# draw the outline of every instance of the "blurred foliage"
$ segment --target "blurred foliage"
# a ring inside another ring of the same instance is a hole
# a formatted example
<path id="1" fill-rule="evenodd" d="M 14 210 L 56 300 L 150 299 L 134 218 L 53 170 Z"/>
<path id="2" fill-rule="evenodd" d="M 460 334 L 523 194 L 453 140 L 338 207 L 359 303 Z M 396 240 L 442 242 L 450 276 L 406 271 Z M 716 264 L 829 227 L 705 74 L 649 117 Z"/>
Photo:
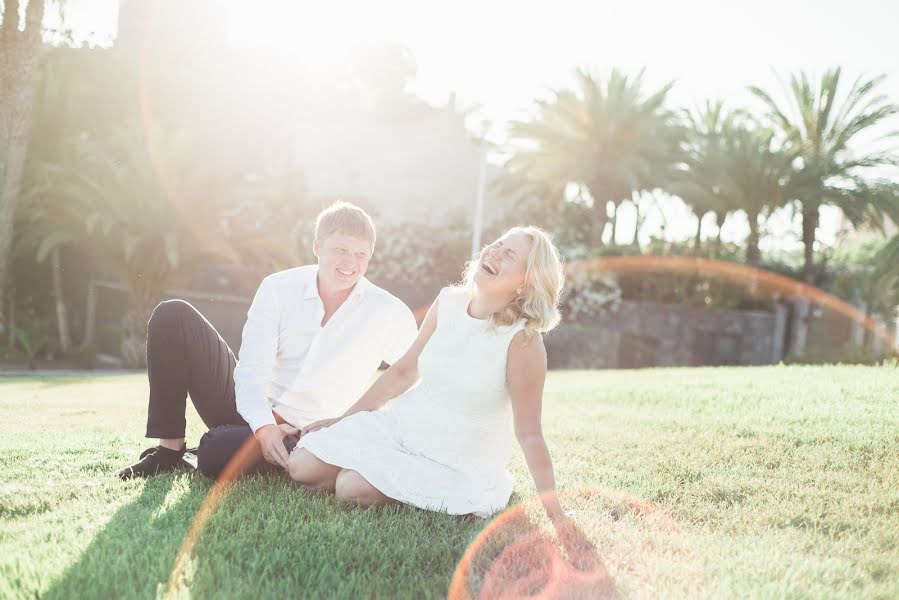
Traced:
<path id="1" fill-rule="evenodd" d="M 891 249 L 891 243 L 884 239 L 870 239 L 851 244 L 843 245 L 828 261 L 825 271 L 827 280 L 824 285 L 835 294 L 860 307 L 867 314 L 878 318 L 883 321 L 890 322 L 896 317 L 896 311 L 899 304 L 899 274 L 884 267 Z"/>
<path id="2" fill-rule="evenodd" d="M 899 106 L 883 93 L 881 88 L 885 75 L 870 77 L 862 75 L 853 80 L 846 90 L 842 69 L 838 67 L 826 70 L 817 81 L 808 72 L 800 71 L 791 75 L 788 86 L 783 87 L 785 98 L 779 98 L 756 86 L 749 87 L 750 91 L 765 107 L 764 117 L 778 134 L 779 141 L 788 152 L 795 155 L 789 199 L 801 221 L 804 250 L 803 279 L 811 283 L 815 273 L 814 251 L 822 206 L 836 206 L 854 227 L 872 229 L 883 233 L 887 220 L 899 224 L 899 182 L 874 178 L 875 169 L 899 165 L 899 156 L 892 151 L 873 150 L 877 145 L 854 145 L 858 140 L 884 126 L 890 126 L 891 119 L 899 113 Z M 899 129 L 880 136 L 881 140 L 899 137 Z"/>
<path id="3" fill-rule="evenodd" d="M 683 159 L 683 141 L 686 129 L 666 102 L 673 81 L 648 93 L 643 70 L 632 76 L 613 69 L 607 78 L 582 70 L 576 71 L 576 87 L 552 90 L 550 99 L 536 101 L 536 115 L 532 120 L 511 122 L 509 134 L 511 155 L 504 166 L 507 174 L 499 185 L 512 192 L 547 196 L 561 202 L 569 186 L 577 186 L 579 195 L 590 198 L 590 240 L 592 246 L 602 246 L 611 204 L 611 236 L 613 246 L 618 219 L 618 207 L 638 193 L 665 186 L 676 164 Z"/>
<path id="4" fill-rule="evenodd" d="M 894 367 L 899 356 L 895 351 L 883 350 L 875 352 L 868 346 L 861 346 L 851 343 L 845 343 L 835 350 L 815 345 L 808 346 L 804 351 L 798 354 L 784 358 L 784 364 L 811 364 L 815 365 L 836 364 L 861 364 L 870 365 L 881 364 Z"/>
<path id="5" fill-rule="evenodd" d="M 124 284 L 132 308 L 123 323 L 98 323 L 98 333 L 130 340 L 132 358 L 139 358 L 145 318 L 166 289 L 222 281 L 225 294 L 250 295 L 249 283 L 270 272 L 310 262 L 314 216 L 334 197 L 312 197 L 292 156 L 297 131 L 284 124 L 323 110 L 321 98 L 328 98 L 329 119 L 352 107 L 389 121 L 417 105 L 406 90 L 415 73 L 414 57 L 400 47 L 368 48 L 358 58 L 358 65 L 335 77 L 326 95 L 311 94 L 291 73 L 262 69 L 247 55 L 179 55 L 174 46 L 145 57 L 126 49 L 50 48 L 43 56 L 23 193 L 18 206 L 13 268 L 14 296 L 21 335 L 10 351 L 47 356 L 54 349 L 41 332 L 55 321 L 55 293 L 45 258 L 56 249 L 61 254 L 65 295 L 75 337 L 85 337 L 86 289 L 94 279 Z M 854 226 L 878 230 L 899 214 L 899 194 L 893 183 L 868 178 L 866 168 L 895 162 L 895 155 L 847 156 L 848 140 L 897 111 L 875 92 L 881 79 L 859 79 L 845 97 L 863 109 L 842 111 L 814 99 L 815 86 L 837 96 L 840 73 L 837 69 L 814 83 L 803 73 L 792 78 L 789 102 L 802 102 L 802 115 L 819 115 L 822 130 L 807 131 L 778 112 L 778 103 L 761 90 L 753 89 L 769 113 L 754 121 L 746 111 L 715 101 L 692 113 L 671 109 L 667 100 L 670 84 L 649 91 L 642 75 L 577 73 L 577 85 L 538 102 L 534 120 L 513 123 L 504 174 L 495 185 L 509 200 L 508 211 L 484 227 L 485 244 L 513 224 L 534 223 L 551 232 L 567 262 L 616 255 L 682 255 L 751 263 L 794 278 L 803 277 L 888 322 L 898 301 L 899 237 L 813 252 L 818 210 L 824 203 L 840 207 Z M 440 227 L 386 219 L 360 189 L 359 197 L 343 196 L 370 211 L 379 226 L 378 245 L 367 276 L 416 308 L 427 305 L 440 287 L 459 281 L 470 254 L 470 226 L 467 213 Z M 611 274 L 599 272 L 571 276 L 561 304 L 567 318 L 586 319 L 618 300 L 644 300 L 718 309 L 772 310 L 775 298 L 756 296 L 750 289 L 700 273 Z M 784 204 L 801 216 L 807 253 L 794 262 L 759 253 L 758 245 L 766 217 Z M 647 215 L 680 197 L 700 220 L 692 240 L 637 242 Z M 736 244 L 702 234 L 701 217 L 712 213 L 718 226 L 735 213 L 745 213 L 754 224 L 748 239 Z M 616 244 L 615 228 L 624 205 L 638 209 L 631 244 Z M 96 342 L 76 348 L 71 358 L 91 362 Z M 273 99 L 271 83 L 282 80 L 285 92 Z M 234 69 L 207 69 L 214 62 L 227 61 Z M 196 78 L 197 68 L 207 68 L 204 78 Z M 816 138 L 828 143 L 813 149 Z"/>

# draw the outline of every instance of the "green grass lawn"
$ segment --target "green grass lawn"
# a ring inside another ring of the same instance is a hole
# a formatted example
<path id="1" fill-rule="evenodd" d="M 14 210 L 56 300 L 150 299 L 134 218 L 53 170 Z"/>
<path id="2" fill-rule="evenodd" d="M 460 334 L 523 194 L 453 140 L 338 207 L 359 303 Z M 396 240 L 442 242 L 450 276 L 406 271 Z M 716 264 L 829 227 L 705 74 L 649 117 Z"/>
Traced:
<path id="1" fill-rule="evenodd" d="M 773 367 L 551 373 L 545 401 L 545 432 L 553 454 L 558 479 L 577 522 L 600 554 L 621 597 L 843 597 L 898 598 L 899 584 L 899 370 L 895 367 Z M 147 379 L 142 376 L 0 379 L 0 598 L 64 598 L 181 596 L 250 598 L 329 597 L 444 597 L 458 562 L 475 539 L 470 585 L 483 586 L 506 543 L 523 527 L 521 518 L 480 537 L 486 523 L 404 508 L 377 510 L 346 509 L 330 498 L 308 494 L 281 477 L 249 478 L 227 490 L 189 554 L 183 555 L 178 579 L 169 581 L 180 546 L 212 484 L 205 477 L 184 473 L 125 483 L 111 477 L 114 470 L 132 461 L 143 447 Z M 516 483 L 514 502 L 530 498 L 533 486 L 518 453 L 511 464 Z M 198 441 L 202 423 L 191 413 L 189 444 Z"/>

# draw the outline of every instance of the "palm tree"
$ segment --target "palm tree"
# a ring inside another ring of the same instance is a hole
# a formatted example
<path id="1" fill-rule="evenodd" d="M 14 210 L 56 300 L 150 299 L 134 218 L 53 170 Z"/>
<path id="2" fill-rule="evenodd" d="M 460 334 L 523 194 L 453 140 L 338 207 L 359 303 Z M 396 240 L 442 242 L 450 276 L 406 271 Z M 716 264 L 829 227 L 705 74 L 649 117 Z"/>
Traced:
<path id="1" fill-rule="evenodd" d="M 592 245 L 603 246 L 602 236 L 609 221 L 608 204 L 612 204 L 617 214 L 618 204 L 631 198 L 633 192 L 657 188 L 672 165 L 678 161 L 682 134 L 674 114 L 664 106 L 671 83 L 648 95 L 644 93 L 643 69 L 633 79 L 614 69 L 605 84 L 589 73 L 579 70 L 577 74 L 577 89 L 556 90 L 552 99 L 537 102 L 538 115 L 531 121 L 510 124 L 511 157 L 505 165 L 510 177 L 526 186 L 559 191 L 571 183 L 578 186 L 592 198 Z"/>
<path id="2" fill-rule="evenodd" d="M 32 119 L 32 107 L 42 41 L 42 23 L 45 5 L 43 0 L 32 0 L 27 3 L 24 30 L 19 29 L 19 0 L 4 0 L 2 25 L 0 25 L 0 331 L 6 324 L 5 302 L 8 298 L 10 256 L 13 236 L 13 227 L 24 170 Z"/>
<path id="3" fill-rule="evenodd" d="M 55 304 L 59 349 L 64 353 L 70 352 L 72 345 L 65 291 L 63 283 L 64 247 L 75 239 L 70 232 L 56 227 L 47 214 L 58 209 L 59 199 L 42 195 L 48 190 L 51 176 L 48 166 L 64 164 L 73 158 L 71 150 L 73 145 L 65 140 L 76 135 L 79 128 L 85 126 L 81 116 L 87 85 L 73 58 L 73 52 L 50 51 L 45 53 L 40 65 L 40 81 L 34 96 L 33 124 L 17 219 L 14 236 L 17 253 L 29 251 L 39 264 L 50 258 L 51 282 Z"/>
<path id="4" fill-rule="evenodd" d="M 51 172 L 46 163 L 30 166 L 29 181 L 21 196 L 15 229 L 16 237 L 13 252 L 14 256 L 26 256 L 32 261 L 43 264 L 49 257 L 51 272 L 51 284 L 55 305 L 59 349 L 65 354 L 73 348 L 68 318 L 68 310 L 63 282 L 63 264 L 62 249 L 79 239 L 75 233 L 77 226 L 77 215 L 70 215 L 72 223 L 62 227 L 63 215 L 67 214 L 66 206 L 60 206 L 64 201 L 53 194 L 53 188 L 50 182 Z"/>
<path id="5" fill-rule="evenodd" d="M 860 76 L 851 85 L 847 93 L 840 98 L 842 70 L 835 68 L 826 71 L 816 86 L 806 72 L 791 76 L 789 97 L 779 103 L 769 94 L 755 85 L 748 89 L 766 105 L 769 119 L 779 132 L 784 141 L 798 156 L 792 193 L 802 220 L 802 241 L 804 245 L 803 280 L 812 282 L 815 274 L 814 247 L 821 206 L 832 205 L 840 208 L 855 227 L 867 224 L 881 229 L 884 216 L 899 219 L 899 208 L 883 186 L 866 178 L 866 170 L 872 167 L 897 164 L 896 156 L 888 153 L 860 152 L 849 147 L 860 134 L 868 132 L 899 112 L 899 106 L 890 102 L 878 89 L 885 76 L 867 78 Z"/>
<path id="6" fill-rule="evenodd" d="M 759 248 L 759 220 L 784 203 L 791 182 L 793 155 L 776 147 L 774 132 L 757 126 L 749 121 L 733 121 L 724 128 L 722 153 L 724 170 L 723 192 L 728 198 L 730 205 L 745 212 L 750 228 L 746 250 L 746 263 L 757 266 L 761 259 Z"/>
<path id="7" fill-rule="evenodd" d="M 226 192 L 239 187 L 236 174 L 209 172 L 196 163 L 197 152 L 183 136 L 166 136 L 156 126 L 148 130 L 132 126 L 120 129 L 111 138 L 99 141 L 83 140 L 78 142 L 77 159 L 62 165 L 47 167 L 53 174 L 46 196 L 61 199 L 52 215 L 60 233 L 50 234 L 40 248 L 48 253 L 55 243 L 63 243 L 73 236 L 88 236 L 96 261 L 117 277 L 129 292 L 130 304 L 123 323 L 122 357 L 129 366 L 140 366 L 144 360 L 144 342 L 148 317 L 166 289 L 183 284 L 205 260 L 247 264 L 260 255 L 268 259 L 282 256 L 281 264 L 289 262 L 290 249 L 284 240 L 272 239 L 268 232 L 255 230 L 253 222 L 235 222 L 227 215 L 236 214 L 233 197 Z"/>
<path id="8" fill-rule="evenodd" d="M 665 190 L 683 199 L 697 217 L 697 228 L 694 240 L 694 253 L 698 253 L 701 245 L 703 220 L 707 214 L 713 214 L 718 228 L 717 245 L 720 250 L 720 234 L 725 218 L 736 208 L 731 197 L 725 191 L 726 177 L 725 160 L 725 132 L 738 113 L 726 111 L 723 100 L 706 101 L 705 107 L 686 115 L 688 125 L 685 162 L 672 175 Z"/>

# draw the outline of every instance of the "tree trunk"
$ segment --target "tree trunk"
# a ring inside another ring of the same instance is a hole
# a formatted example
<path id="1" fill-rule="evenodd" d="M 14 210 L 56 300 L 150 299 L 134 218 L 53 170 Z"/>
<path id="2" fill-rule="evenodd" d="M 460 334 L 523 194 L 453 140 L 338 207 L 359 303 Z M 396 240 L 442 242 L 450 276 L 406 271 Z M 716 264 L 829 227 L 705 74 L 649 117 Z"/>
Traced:
<path id="1" fill-rule="evenodd" d="M 16 317 L 15 308 L 16 308 L 14 295 L 12 286 L 7 288 L 8 308 L 8 320 L 7 343 L 8 347 L 12 349 L 15 343 L 16 337 L 15 339 Z"/>
<path id="2" fill-rule="evenodd" d="M 618 222 L 619 214 L 619 203 L 613 203 L 613 215 L 611 221 L 611 231 L 610 246 L 614 246 L 617 245 L 616 239 L 617 233 Z"/>
<path id="3" fill-rule="evenodd" d="M 804 262 L 802 272 L 802 280 L 807 283 L 813 284 L 815 275 L 814 252 L 814 246 L 819 219 L 819 209 L 818 205 L 809 206 L 803 202 L 802 217 L 802 239 L 804 247 Z"/>
<path id="4" fill-rule="evenodd" d="M 701 240 L 703 215 L 697 214 L 698 220 L 696 232 L 694 240 L 693 254 L 698 255 L 700 251 L 701 245 Z"/>
<path id="5" fill-rule="evenodd" d="M 65 301 L 61 260 L 58 248 L 54 248 L 50 255 L 51 264 L 53 291 L 54 291 L 60 351 L 64 353 L 69 353 L 72 346 L 69 323 L 67 313 L 67 309 Z"/>
<path id="6" fill-rule="evenodd" d="M 756 266 L 760 264 L 759 236 L 758 215 L 747 213 L 749 223 L 750 231 L 747 242 L 746 253 L 746 261 L 749 265 Z"/>
<path id="7" fill-rule="evenodd" d="M 758 214 L 753 214 L 747 213 L 750 229 L 750 231 L 747 242 L 746 255 L 746 263 L 757 268 L 761 261 L 759 246 L 759 239 Z M 747 287 L 747 291 L 754 296 L 758 293 L 758 271 L 753 269 L 750 275 Z"/>
<path id="8" fill-rule="evenodd" d="M 639 243 L 638 235 L 641 228 L 641 214 L 639 202 L 639 195 L 633 192 L 632 197 L 632 203 L 635 209 L 635 224 L 633 236 L 631 244 L 632 246 L 637 247 Z"/>
<path id="9" fill-rule="evenodd" d="M 98 292 L 97 287 L 92 277 L 88 281 L 86 304 L 86 311 L 84 331 L 84 337 L 82 341 L 82 347 L 89 347 L 95 345 L 96 337 L 96 316 L 97 296 Z"/>
<path id="10" fill-rule="evenodd" d="M 721 255 L 722 240 L 721 238 L 723 225 L 727 217 L 726 213 L 722 214 L 715 212 L 715 219 L 717 227 L 717 231 L 715 241 L 714 254 L 715 258 L 719 258 Z"/>
<path id="11" fill-rule="evenodd" d="M 22 180 L 30 135 L 33 113 L 33 102 L 40 50 L 44 4 L 44 0 L 31 0 L 27 5 L 24 31 L 19 31 L 18 4 L 17 0 L 4 0 L 4 17 L 0 33 L 0 109 L 0 154 L 5 158 L 0 165 L 0 332 L 5 325 L 6 315 L 3 305 L 9 283 L 10 259 L 15 211 Z"/>
<path id="12" fill-rule="evenodd" d="M 603 247 L 603 235 L 608 219 L 606 202 L 598 200 L 599 196 L 594 196 L 594 204 L 592 214 L 591 245 L 596 249 Z M 593 195 L 592 190 L 590 195 Z"/>
<path id="13" fill-rule="evenodd" d="M 139 299 L 133 302 L 122 321 L 123 335 L 120 347 L 121 355 L 126 367 L 133 368 L 141 368 L 146 366 L 146 347 L 147 327 L 150 316 L 157 302 L 147 299 Z"/>

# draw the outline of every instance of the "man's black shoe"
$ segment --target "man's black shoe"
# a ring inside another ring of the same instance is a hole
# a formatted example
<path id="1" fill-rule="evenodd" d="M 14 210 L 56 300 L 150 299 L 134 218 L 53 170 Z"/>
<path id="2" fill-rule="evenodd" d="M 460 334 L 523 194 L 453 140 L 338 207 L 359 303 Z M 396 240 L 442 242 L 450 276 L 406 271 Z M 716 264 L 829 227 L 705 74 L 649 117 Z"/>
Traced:
<path id="1" fill-rule="evenodd" d="M 155 446 L 145 449 L 140 455 L 140 459 L 142 459 L 152 452 L 156 450 L 159 446 Z M 191 454 L 196 455 L 198 450 L 198 446 L 193 448 L 185 448 L 185 454 Z"/>
<path id="2" fill-rule="evenodd" d="M 176 451 L 160 446 L 146 450 L 142 453 L 140 461 L 115 473 L 119 478 L 125 480 L 137 477 L 146 477 L 161 473 L 172 471 L 181 468 L 190 468 L 189 463 L 183 461 L 185 450 Z"/>
<path id="3" fill-rule="evenodd" d="M 187 448 L 182 456 L 181 461 L 187 468 L 195 470 L 197 469 L 197 452 L 198 448 Z"/>

